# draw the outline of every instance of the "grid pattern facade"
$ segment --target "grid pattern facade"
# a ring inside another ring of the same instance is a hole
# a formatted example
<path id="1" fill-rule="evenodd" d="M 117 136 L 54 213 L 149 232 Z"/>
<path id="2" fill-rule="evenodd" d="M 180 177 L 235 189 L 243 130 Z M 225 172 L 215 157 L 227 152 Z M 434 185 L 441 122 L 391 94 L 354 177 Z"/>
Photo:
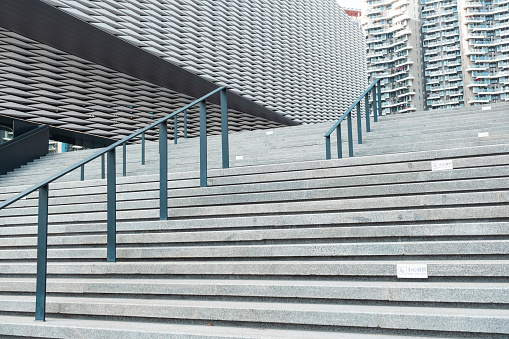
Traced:
<path id="1" fill-rule="evenodd" d="M 124 1 L 102 0 L 98 1 L 80 0 L 46 0 L 44 1 L 70 14 L 219 85 L 227 85 L 232 91 L 293 120 L 308 123 L 331 120 L 338 117 L 360 95 L 367 85 L 364 38 L 362 32 L 334 0 L 277 1 L 273 0 L 168 0 Z"/>
<path id="2" fill-rule="evenodd" d="M 479 0 L 462 2 L 463 34 L 465 38 L 465 55 L 466 71 L 465 78 L 467 85 L 468 104 L 473 105 L 479 105 L 494 102 L 509 101 L 509 0 Z"/>
<path id="3" fill-rule="evenodd" d="M 422 6 L 422 31 L 423 45 L 426 99 L 427 110 L 460 107 L 464 107 L 464 96 L 459 23 L 458 12 L 458 5 L 456 0 L 421 0 Z"/>
<path id="4" fill-rule="evenodd" d="M 0 115 L 11 117 L 114 139 L 121 139 L 191 102 L 192 98 L 118 72 L 55 49 L 4 29 L 0 29 Z M 279 124 L 247 114 L 229 110 L 229 129 L 233 131 L 275 127 Z M 208 102 L 207 107 L 208 112 L 207 119 L 208 131 L 212 134 L 220 132 L 220 108 Z M 188 112 L 188 137 L 199 135 L 199 109 L 195 107 Z M 146 139 L 156 141 L 158 130 L 154 129 L 147 132 Z M 183 114 L 178 117 L 178 134 L 183 135 Z M 167 125 L 173 137 L 173 125 L 171 122 Z"/>
<path id="5" fill-rule="evenodd" d="M 382 87 L 383 113 L 409 112 L 423 109 L 421 97 L 422 77 L 421 54 L 419 32 L 419 6 L 408 0 L 368 0 L 367 9 L 363 17 L 363 26 L 367 39 L 368 73 L 372 81 L 380 77 Z"/>

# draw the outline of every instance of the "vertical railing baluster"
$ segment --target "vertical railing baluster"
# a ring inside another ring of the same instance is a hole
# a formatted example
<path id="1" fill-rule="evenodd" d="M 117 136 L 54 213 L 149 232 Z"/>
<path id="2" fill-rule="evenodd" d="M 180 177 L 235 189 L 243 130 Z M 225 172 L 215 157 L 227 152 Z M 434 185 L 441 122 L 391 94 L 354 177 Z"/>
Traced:
<path id="1" fill-rule="evenodd" d="M 103 153 L 101 156 L 101 178 L 104 179 L 105 179 L 105 156 Z"/>
<path id="2" fill-rule="evenodd" d="M 360 101 L 359 101 L 356 106 L 357 108 L 357 124 L 358 140 L 358 144 L 362 144 L 362 127 L 361 112 Z"/>
<path id="3" fill-rule="evenodd" d="M 48 221 L 48 197 L 49 189 L 48 185 L 44 185 L 39 190 L 38 215 L 37 256 L 36 296 L 36 301 L 35 320 L 45 321 L 46 291 L 47 267 L 47 243 Z"/>
<path id="4" fill-rule="evenodd" d="M 381 116 L 382 116 L 382 109 L 381 92 L 381 82 L 379 81 L 377 82 L 378 94 L 378 115 Z"/>
<path id="5" fill-rule="evenodd" d="M 126 142 L 124 142 L 123 145 L 123 175 L 125 178 L 126 174 Z"/>
<path id="6" fill-rule="evenodd" d="M 116 262 L 116 164 L 115 147 L 107 152 L 107 262 Z"/>
<path id="7" fill-rule="evenodd" d="M 376 85 L 372 87 L 372 98 L 373 108 L 374 122 L 378 122 L 377 107 L 377 94 Z"/>
<path id="8" fill-rule="evenodd" d="M 330 160 L 331 158 L 331 147 L 330 136 L 326 136 L 325 138 L 326 144 L 326 160 Z"/>
<path id="9" fill-rule="evenodd" d="M 366 132 L 370 132 L 370 115 L 369 98 L 369 91 L 368 91 L 365 96 L 365 102 L 366 126 Z"/>
<path id="10" fill-rule="evenodd" d="M 167 122 L 165 121 L 159 124 L 159 147 L 160 169 L 160 220 L 167 220 L 168 207 L 167 204 L 167 187 L 168 183 L 167 172 L 168 172 L 167 165 L 168 162 L 167 157 Z"/>
<path id="11" fill-rule="evenodd" d="M 207 137 L 206 132 L 207 134 L 206 119 L 206 100 L 201 101 L 199 107 L 200 113 L 200 187 L 207 187 Z"/>
<path id="12" fill-rule="evenodd" d="M 229 150 L 228 129 L 228 125 L 227 102 L 227 92 L 226 88 L 220 91 L 221 115 L 221 123 L 222 145 L 222 168 L 229 168 Z"/>
<path id="13" fill-rule="evenodd" d="M 187 139 L 187 110 L 188 109 L 184 110 L 184 138 Z"/>
<path id="14" fill-rule="evenodd" d="M 141 159 L 141 164 L 144 165 L 145 165 L 145 134 L 143 131 L 142 136 L 142 142 Z"/>
<path id="15" fill-rule="evenodd" d="M 347 119 L 348 135 L 348 141 L 349 153 L 349 157 L 353 157 L 353 139 L 352 124 L 351 111 L 350 114 L 347 115 Z"/>
<path id="16" fill-rule="evenodd" d="M 340 159 L 343 157 L 342 148 L 342 140 L 341 129 L 341 125 L 340 123 L 336 129 L 337 139 L 337 147 L 338 159 Z"/>
<path id="17" fill-rule="evenodd" d="M 173 126 L 174 132 L 174 144 L 177 144 L 177 138 L 178 140 L 177 131 L 177 115 L 175 115 L 174 118 L 174 128 Z"/>
<path id="18" fill-rule="evenodd" d="M 81 178 L 80 176 L 81 181 L 82 181 L 86 180 L 84 179 L 85 175 L 85 169 L 83 164 L 81 167 Z"/>

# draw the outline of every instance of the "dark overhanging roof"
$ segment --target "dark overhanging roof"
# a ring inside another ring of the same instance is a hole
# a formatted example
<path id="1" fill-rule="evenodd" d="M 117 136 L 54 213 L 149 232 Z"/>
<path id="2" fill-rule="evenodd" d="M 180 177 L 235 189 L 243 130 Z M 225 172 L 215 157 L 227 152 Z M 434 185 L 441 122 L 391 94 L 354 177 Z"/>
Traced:
<path id="1" fill-rule="evenodd" d="M 0 6 L 0 27 L 4 28 L 68 53 L 75 55 L 95 63 L 123 73 L 192 97 L 198 98 L 216 89 L 217 85 L 129 43 L 116 37 L 39 0 L 2 0 Z M 238 111 L 286 125 L 297 125 L 298 123 L 229 91 L 228 98 L 228 107 Z M 208 98 L 212 103 L 219 104 L 219 95 Z"/>

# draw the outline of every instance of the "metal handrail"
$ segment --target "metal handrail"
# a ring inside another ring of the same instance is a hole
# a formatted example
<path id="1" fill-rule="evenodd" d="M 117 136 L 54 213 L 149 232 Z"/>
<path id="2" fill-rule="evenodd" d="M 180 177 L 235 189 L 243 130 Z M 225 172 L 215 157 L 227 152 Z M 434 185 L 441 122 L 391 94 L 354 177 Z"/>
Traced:
<path id="1" fill-rule="evenodd" d="M 366 132 L 371 132 L 370 125 L 369 92 L 372 91 L 373 103 L 374 122 L 378 122 L 378 116 L 382 115 L 381 84 L 380 79 L 376 79 L 359 97 L 350 107 L 329 130 L 324 136 L 326 139 L 326 158 L 327 160 L 331 159 L 331 147 L 330 136 L 335 129 L 337 133 L 337 144 L 338 158 L 342 158 L 341 133 L 341 123 L 345 118 L 347 119 L 348 135 L 349 157 L 353 157 L 353 147 L 352 124 L 352 112 L 355 106 L 356 107 L 357 117 L 358 144 L 362 144 L 362 128 L 361 109 L 360 105 L 363 97 L 365 99 L 366 117 Z"/>
<path id="2" fill-rule="evenodd" d="M 142 133 L 142 165 L 145 165 L 145 132 L 159 125 L 160 188 L 160 220 L 167 220 L 167 144 L 168 140 L 167 131 L 167 121 L 174 116 L 174 142 L 176 143 L 177 136 L 176 125 L 176 116 L 183 111 L 185 128 L 184 137 L 187 138 L 187 109 L 199 103 L 200 141 L 200 187 L 207 187 L 207 150 L 206 115 L 206 98 L 220 92 L 222 151 L 222 168 L 229 168 L 228 130 L 227 107 L 227 89 L 224 85 L 185 106 L 103 149 L 8 199 L 0 204 L 0 210 L 10 205 L 39 189 L 38 214 L 37 269 L 36 304 L 35 319 L 45 321 L 47 262 L 48 199 L 49 184 L 59 178 L 81 167 L 81 180 L 84 180 L 84 165 L 97 158 L 102 156 L 102 178 L 105 178 L 104 161 L 104 155 L 107 154 L 107 262 L 116 262 L 116 173 L 115 150 L 118 146 L 123 145 L 123 175 L 126 176 L 126 143 Z"/>

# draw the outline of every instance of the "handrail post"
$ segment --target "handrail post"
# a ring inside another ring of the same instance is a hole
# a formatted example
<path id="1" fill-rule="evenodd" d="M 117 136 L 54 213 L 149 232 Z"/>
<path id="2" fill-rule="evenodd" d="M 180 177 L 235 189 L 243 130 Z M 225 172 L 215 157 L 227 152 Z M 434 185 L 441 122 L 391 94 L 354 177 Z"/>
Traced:
<path id="1" fill-rule="evenodd" d="M 39 189 L 38 216 L 38 229 L 37 252 L 37 266 L 36 289 L 36 301 L 35 320 L 45 321 L 46 291 L 47 267 L 47 242 L 48 220 L 48 197 L 49 189 L 47 184 Z"/>
<path id="2" fill-rule="evenodd" d="M 330 160 L 331 158 L 331 150 L 330 135 L 325 137 L 326 145 L 326 160 Z"/>
<path id="3" fill-rule="evenodd" d="M 124 142 L 123 145 L 123 175 L 125 178 L 126 174 L 126 142 Z"/>
<path id="4" fill-rule="evenodd" d="M 142 142 L 141 159 L 141 164 L 144 165 L 145 165 L 145 134 L 143 131 L 142 136 Z"/>
<path id="5" fill-rule="evenodd" d="M 337 139 L 337 147 L 338 159 L 340 159 L 343 157 L 342 152 L 342 140 L 341 129 L 341 125 L 340 123 L 336 129 Z"/>
<path id="6" fill-rule="evenodd" d="M 353 141 L 352 122 L 351 113 L 347 115 L 347 119 L 348 135 L 348 141 L 349 153 L 349 157 L 353 157 Z"/>
<path id="7" fill-rule="evenodd" d="M 227 92 L 226 88 L 220 91 L 221 115 L 221 123 L 222 145 L 222 168 L 229 168 L 229 151 L 228 130 L 228 126 L 227 103 Z"/>
<path id="8" fill-rule="evenodd" d="M 381 84 L 380 79 L 377 84 L 378 92 L 378 115 L 381 116 L 382 116 L 382 109 L 381 92 Z"/>
<path id="9" fill-rule="evenodd" d="M 200 187 L 207 187 L 207 137 L 206 132 L 207 134 L 206 121 L 206 100 L 202 100 L 199 105 L 200 117 Z"/>
<path id="10" fill-rule="evenodd" d="M 174 128 L 173 126 L 174 132 L 174 144 L 177 144 L 177 137 L 178 139 L 177 132 L 177 115 L 175 115 L 174 118 Z"/>
<path id="11" fill-rule="evenodd" d="M 159 124 L 159 147 L 160 169 L 160 216 L 160 220 L 167 220 L 167 182 L 167 171 L 168 173 L 167 164 L 167 125 L 166 121 Z"/>
<path id="12" fill-rule="evenodd" d="M 359 101 L 356 106 L 357 110 L 357 122 L 358 140 L 358 144 L 362 144 L 362 129 L 361 112 L 360 101 Z"/>
<path id="13" fill-rule="evenodd" d="M 374 122 L 378 122 L 377 107 L 377 93 L 376 86 L 373 86 L 372 89 L 372 96 L 373 108 Z"/>
<path id="14" fill-rule="evenodd" d="M 187 139 L 187 109 L 185 109 L 184 112 L 184 138 Z"/>
<path id="15" fill-rule="evenodd" d="M 104 179 L 105 179 L 105 157 L 103 153 L 101 156 L 101 178 Z"/>
<path id="16" fill-rule="evenodd" d="M 107 262 L 116 262 L 116 166 L 115 147 L 107 152 Z"/>
<path id="17" fill-rule="evenodd" d="M 81 175 L 80 180 L 83 181 L 84 181 L 85 173 L 85 169 L 83 164 L 81 167 Z"/>
<path id="18" fill-rule="evenodd" d="M 366 132 L 370 132 L 370 115 L 369 98 L 369 90 L 367 94 L 366 92 L 365 100 L 365 104 L 366 122 Z"/>

